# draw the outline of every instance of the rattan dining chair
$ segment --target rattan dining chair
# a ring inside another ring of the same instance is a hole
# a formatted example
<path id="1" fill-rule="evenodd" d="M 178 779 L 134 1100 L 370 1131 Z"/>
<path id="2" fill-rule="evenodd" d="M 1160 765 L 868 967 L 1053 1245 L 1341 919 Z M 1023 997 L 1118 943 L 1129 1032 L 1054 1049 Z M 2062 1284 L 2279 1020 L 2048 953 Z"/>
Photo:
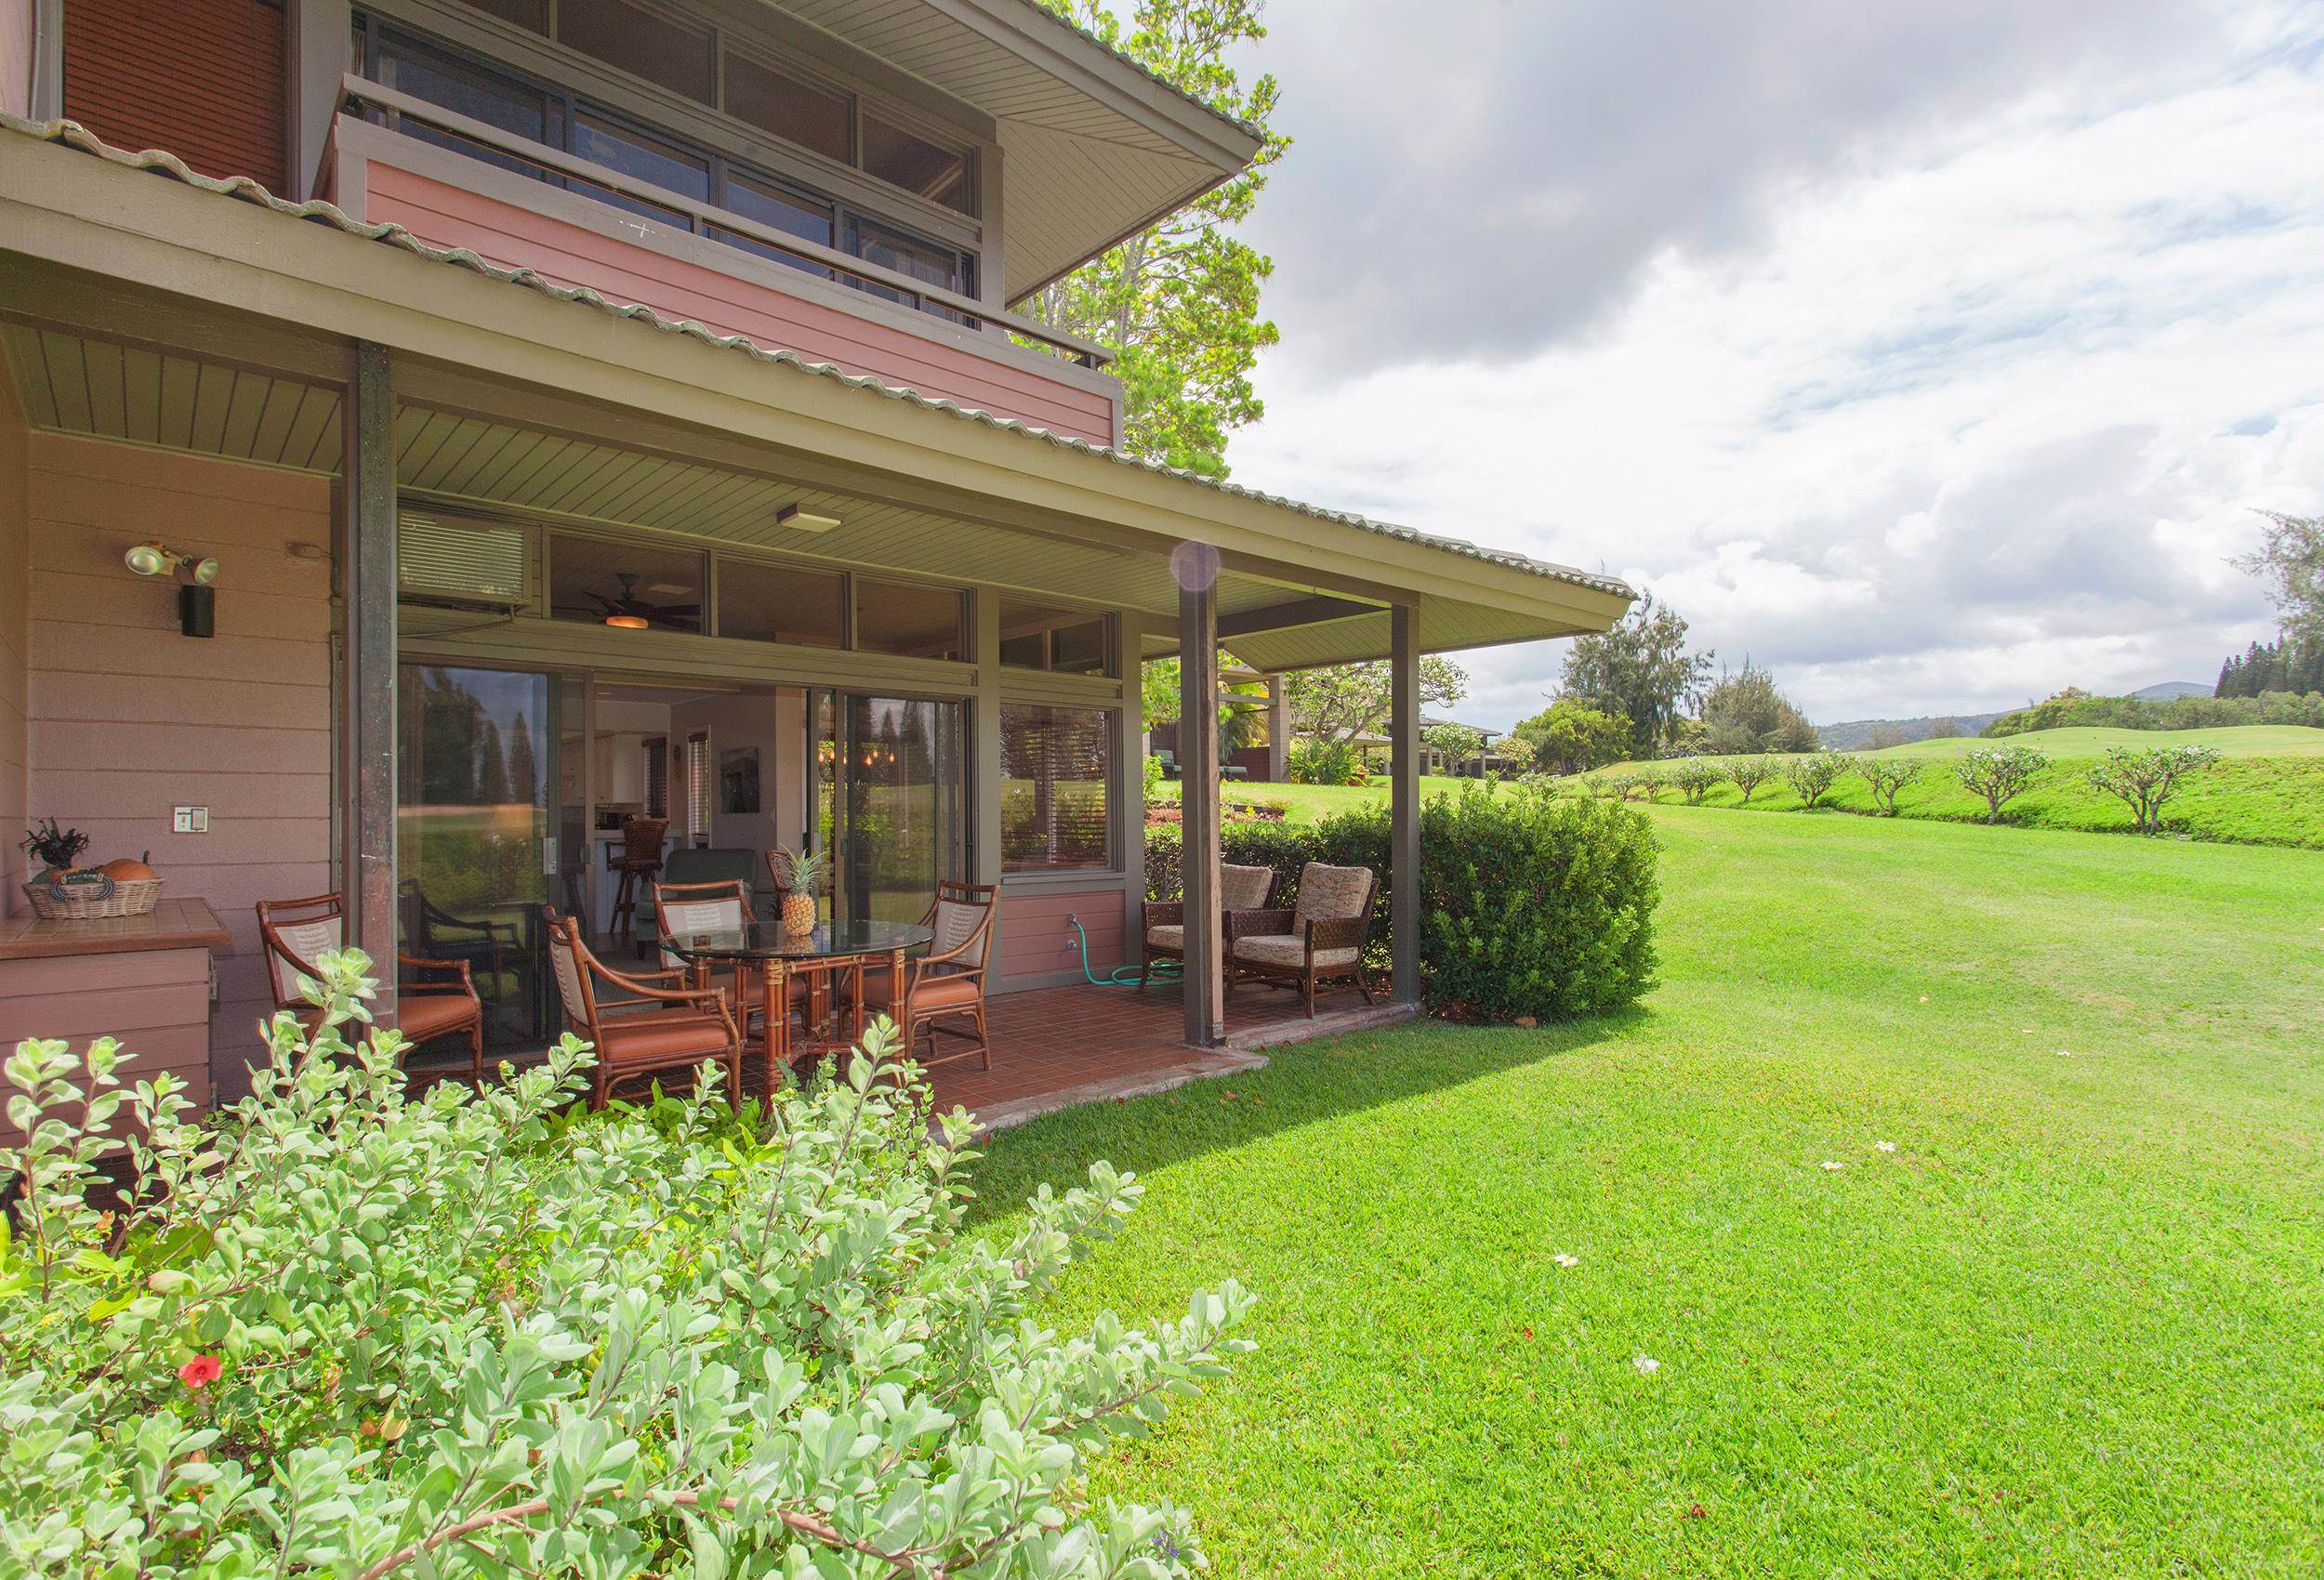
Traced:
<path id="1" fill-rule="evenodd" d="M 596 1047 L 597 1060 L 592 1071 L 592 1107 L 602 1108 L 617 1082 L 674 1068 L 692 1068 L 713 1060 L 725 1068 L 730 1103 L 740 1107 L 743 1036 L 723 991 L 696 982 L 688 969 L 622 973 L 606 967 L 589 949 L 577 920 L 546 909 L 550 963 L 570 1032 Z M 598 994 L 600 981 L 627 996 L 609 1002 Z"/>
<path id="2" fill-rule="evenodd" d="M 901 1029 L 907 1056 L 925 1034 L 930 1054 L 918 1061 L 926 1069 L 974 1057 L 991 1069 L 991 1049 L 985 1017 L 985 990 L 990 941 L 997 907 L 997 887 L 943 880 L 923 922 L 933 933 L 928 955 L 906 962 L 900 992 L 887 970 L 865 971 L 864 990 L 865 1007 L 889 1012 Z M 937 1035 L 958 1037 L 969 1046 L 939 1055 Z"/>
<path id="3" fill-rule="evenodd" d="M 322 1012 L 299 989 L 300 978 L 321 982 L 324 975 L 315 963 L 324 953 L 342 947 L 346 937 L 344 910 L 337 892 L 295 899 L 257 902 L 256 913 L 276 1008 L 290 1010 L 311 1031 Z M 481 1083 L 483 1073 L 483 1008 L 466 959 L 434 959 L 397 954 L 397 969 L 437 974 L 445 981 L 398 981 L 396 1023 L 410 1048 L 442 1038 L 464 1034 L 469 1045 L 469 1076 Z"/>

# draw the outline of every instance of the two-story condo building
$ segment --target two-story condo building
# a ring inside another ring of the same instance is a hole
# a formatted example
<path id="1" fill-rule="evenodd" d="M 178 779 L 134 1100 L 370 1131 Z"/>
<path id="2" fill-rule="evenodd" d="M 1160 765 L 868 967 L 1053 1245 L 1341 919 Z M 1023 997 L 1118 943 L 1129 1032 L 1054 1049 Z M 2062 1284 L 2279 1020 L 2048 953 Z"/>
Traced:
<path id="1" fill-rule="evenodd" d="M 1103 351 L 1022 319 L 1011 304 L 1242 169 L 1259 139 L 1027 0 L 0 0 L 0 1037 L 118 1032 L 206 1096 L 234 1094 L 274 995 L 252 907 L 260 900 L 337 892 L 351 937 L 377 955 L 456 936 L 489 990 L 488 1043 L 516 1050 L 556 1029 L 535 913 L 551 905 L 618 932 L 627 825 L 666 823 L 671 849 L 820 848 L 837 856 L 829 907 L 842 916 L 917 916 L 944 877 L 998 886 L 991 991 L 1052 990 L 1134 958 L 1142 887 L 1138 665 L 1182 652 L 1192 718 L 1208 710 L 1219 642 L 1262 672 L 1392 657 L 1403 682 L 1393 795 L 1401 861 L 1417 860 L 1414 669 L 1419 654 L 1604 629 L 1630 601 L 1621 583 L 1161 469 L 1118 452 L 1122 399 Z M 147 857 L 167 897 L 144 921 L 56 924 L 31 916 L 14 830 L 50 816 L 91 836 L 90 858 Z M 1218 1041 L 1216 750 L 1187 742 L 1187 974 L 1170 1040 Z M 1395 928 L 1394 997 L 1416 995 L 1415 926 Z"/>

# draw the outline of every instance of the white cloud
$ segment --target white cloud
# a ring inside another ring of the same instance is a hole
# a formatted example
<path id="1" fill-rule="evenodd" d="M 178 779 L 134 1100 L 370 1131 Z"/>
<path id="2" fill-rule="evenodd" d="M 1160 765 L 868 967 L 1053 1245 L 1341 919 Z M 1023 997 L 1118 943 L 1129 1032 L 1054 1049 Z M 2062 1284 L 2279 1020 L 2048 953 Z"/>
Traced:
<path id="1" fill-rule="evenodd" d="M 2211 677 L 2224 654 L 2269 628 L 2261 591 L 2225 561 L 2255 537 L 2251 507 L 2324 507 L 2324 69 L 2290 12 L 2234 13 L 2195 50 L 2174 33 L 2152 58 L 2079 60 L 2050 77 L 2009 74 L 2010 95 L 1904 138 L 1881 118 L 1853 145 L 1819 122 L 1817 156 L 1777 179 L 1759 165 L 1734 174 L 1759 195 L 1717 247 L 1677 226 L 1590 316 L 1551 325 L 1520 355 L 1449 334 L 1450 356 L 1351 356 L 1364 319 L 1314 320 L 1292 292 L 1282 349 L 1261 367 L 1270 416 L 1233 446 L 1240 481 L 1624 575 L 1670 598 L 1724 657 L 1765 662 L 1817 718 L 2009 706 L 2069 683 L 2107 689 Z M 1475 655 L 1470 717 L 1498 724 L 1536 708 L 1562 657 L 1554 645 Z M 1446 268 L 1411 276 L 1395 309 L 1416 324 L 1471 325 L 1477 281 Z M 1339 237 L 1309 228 L 1267 238 L 1286 279 L 1333 270 Z M 1556 204 L 1528 213 L 1555 251 L 1563 226 L 1601 223 L 1599 199 Z M 1409 151 L 1423 165 L 1469 145 L 1447 133 Z M 1301 23 L 1277 6 L 1276 33 Z M 1302 148 L 1277 179 L 1293 185 Z"/>

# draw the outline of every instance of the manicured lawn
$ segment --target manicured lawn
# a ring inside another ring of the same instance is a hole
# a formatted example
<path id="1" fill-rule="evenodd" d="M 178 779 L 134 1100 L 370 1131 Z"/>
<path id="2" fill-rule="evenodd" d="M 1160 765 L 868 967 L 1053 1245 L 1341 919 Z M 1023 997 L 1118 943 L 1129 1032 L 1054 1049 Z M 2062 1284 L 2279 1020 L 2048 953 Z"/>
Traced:
<path id="1" fill-rule="evenodd" d="M 2004 815 L 2019 826 L 2127 833 L 2133 826 L 2128 807 L 2089 784 L 2086 771 L 2113 745 L 2142 748 L 2179 743 L 2205 744 L 2221 753 L 2223 763 L 2188 780 L 2165 811 L 2170 827 L 2197 839 L 2324 849 L 2324 730 L 2292 726 L 2256 726 L 2180 731 L 2079 728 L 2030 732 L 1999 743 L 1970 739 L 1924 742 L 1858 755 L 1923 759 L 1923 775 L 1897 798 L 1901 818 L 1980 823 L 1987 813 L 1984 801 L 1958 784 L 1951 761 L 1974 747 L 2000 744 L 2031 745 L 2051 757 L 2051 764 Z M 1386 799 L 1386 785 L 1380 782 L 1363 788 L 1265 783 L 1222 787 L 1225 801 L 1283 805 L 1291 820 L 1306 822 Z M 1824 802 L 1837 810 L 1869 813 L 1873 805 L 1868 785 L 1850 774 L 1840 779 Z M 1800 797 L 1778 777 L 1757 787 L 1748 810 L 1796 812 Z M 1740 792 L 1724 783 L 1706 797 L 1709 808 L 1742 808 Z M 1470 781 L 1431 777 L 1422 781 L 1423 796 L 1441 793 Z M 1617 774 L 1643 765 L 1620 764 L 1603 771 Z M 1578 794 L 1587 775 L 1569 782 Z"/>
<path id="2" fill-rule="evenodd" d="M 1223 1574 L 2314 1574 L 2324 1569 L 2324 855 L 2299 851 L 1816 815 L 1768 818 L 1670 808 L 1652 813 L 1665 837 L 1664 986 L 1619 1020 L 1538 1031 L 1422 1026 L 1287 1051 L 1256 1075 L 1067 1114 L 996 1138 L 978 1177 L 996 1207 L 1107 1156 L 1146 1178 L 1146 1207 L 1062 1292 L 1071 1313 L 1170 1314 L 1192 1286 L 1236 1277 L 1264 1297 L 1235 1376 L 1102 1473 L 1097 1491 L 1194 1505 Z"/>

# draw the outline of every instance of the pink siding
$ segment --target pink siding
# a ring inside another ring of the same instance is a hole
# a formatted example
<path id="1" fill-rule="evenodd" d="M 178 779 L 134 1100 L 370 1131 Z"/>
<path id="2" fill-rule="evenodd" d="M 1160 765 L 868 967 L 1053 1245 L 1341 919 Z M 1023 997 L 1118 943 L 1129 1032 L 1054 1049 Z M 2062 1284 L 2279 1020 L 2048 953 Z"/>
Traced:
<path id="1" fill-rule="evenodd" d="M 1125 946 L 1123 890 L 1117 882 L 1114 887 L 1062 893 L 1010 893 L 1004 888 L 997 927 L 1002 983 L 1079 971 L 1081 965 L 1075 934 L 1066 918 L 1076 915 L 1088 935 L 1090 970 L 1102 977 L 1121 966 L 1128 957 Z"/>
<path id="2" fill-rule="evenodd" d="M 27 693 L 28 634 L 26 629 L 28 431 L 7 371 L 0 367 L 0 915 L 25 906 L 18 886 L 25 879 L 25 858 L 16 846 L 27 821 Z"/>
<path id="3" fill-rule="evenodd" d="M 77 1052 L 99 1035 L 115 1035 L 136 1058 L 123 1074 L 131 1083 L 168 1070 L 188 1083 L 187 1098 L 203 1109 L 211 1104 L 212 1082 L 208 1060 L 208 969 L 206 953 L 198 949 L 0 961 L 0 1047 L 12 1049 L 20 1040 L 36 1036 L 67 1038 Z M 0 1145 L 18 1145 L 21 1134 L 0 1113 Z"/>
<path id="4" fill-rule="evenodd" d="M 527 267 L 562 286 L 587 286 L 617 302 L 646 305 L 669 318 L 693 320 L 719 334 L 744 335 L 761 347 L 791 350 L 817 362 L 1102 444 L 1113 441 L 1111 402 L 1103 392 L 1044 377 L 1040 373 L 865 318 L 738 276 L 706 268 L 373 159 L 363 168 L 363 218 L 403 225 L 420 239 L 441 246 L 466 247 L 498 264 Z"/>
<path id="5" fill-rule="evenodd" d="M 257 1020 L 271 1008 L 251 908 L 258 898 L 309 895 L 330 888 L 330 562 L 291 558 L 287 544 L 332 542 L 329 480 L 73 437 L 33 434 L 30 453 L 30 813 L 55 816 L 92 835 L 91 858 L 150 852 L 171 894 L 205 898 L 234 937 L 218 957 L 218 998 L 209 1020 L 219 1097 L 240 1096 Z M 151 537 L 219 558 L 216 639 L 188 639 L 178 632 L 174 587 L 127 573 L 120 560 L 128 546 Z M 173 835 L 171 808 L 182 804 L 210 808 L 208 835 Z"/>

